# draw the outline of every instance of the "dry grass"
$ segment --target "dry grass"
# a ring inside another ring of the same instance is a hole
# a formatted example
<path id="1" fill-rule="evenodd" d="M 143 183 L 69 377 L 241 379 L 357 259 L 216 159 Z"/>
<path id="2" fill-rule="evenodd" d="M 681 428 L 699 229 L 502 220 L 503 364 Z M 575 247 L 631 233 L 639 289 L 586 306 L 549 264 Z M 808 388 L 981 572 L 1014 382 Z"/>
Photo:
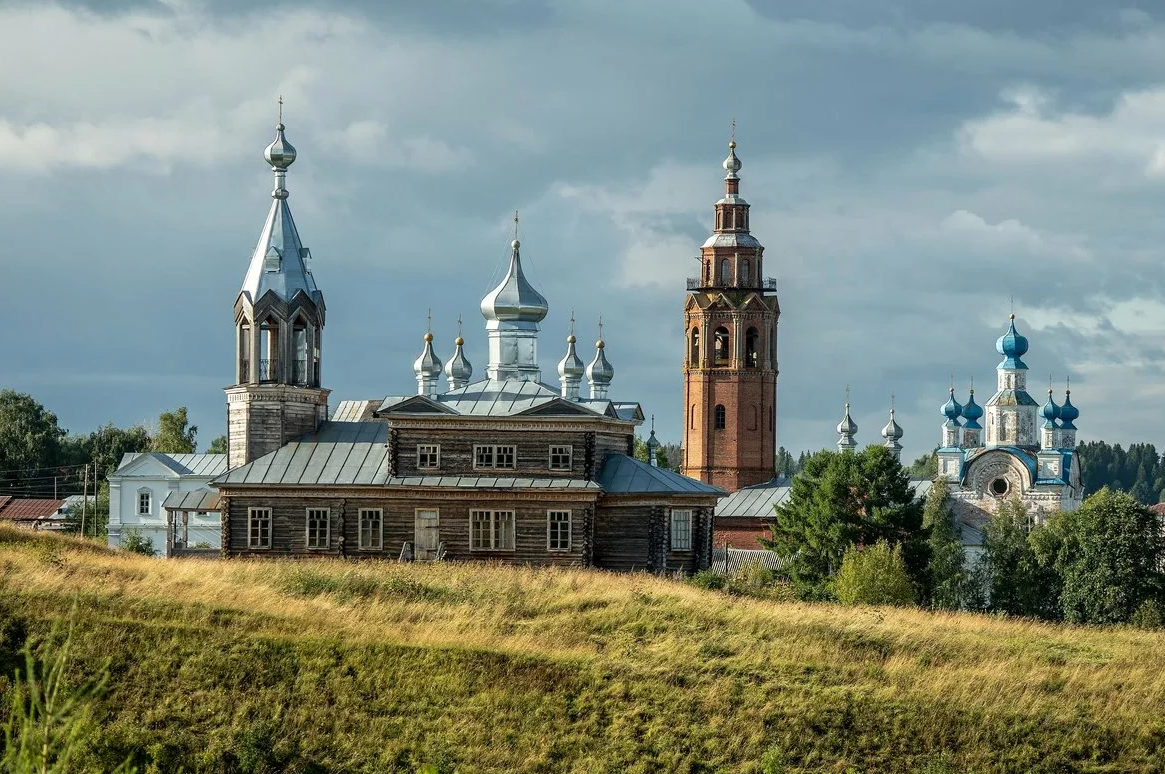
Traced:
<path id="1" fill-rule="evenodd" d="M 394 563 L 162 561 L 100 551 L 81 541 L 0 533 L 1 610 L 35 636 L 81 599 L 82 654 L 112 656 L 117 687 L 107 702 L 93 761 L 132 751 L 141 761 L 208 771 L 410 771 L 427 760 L 448 771 L 761 771 L 766 754 L 771 771 L 1160 771 L 1165 752 L 1165 636 L 1129 630 L 1081 629 L 971 615 L 765 602 L 735 598 L 644 575 L 472 565 L 398 565 Z M 254 763 L 255 747 L 267 745 L 275 758 Z"/>

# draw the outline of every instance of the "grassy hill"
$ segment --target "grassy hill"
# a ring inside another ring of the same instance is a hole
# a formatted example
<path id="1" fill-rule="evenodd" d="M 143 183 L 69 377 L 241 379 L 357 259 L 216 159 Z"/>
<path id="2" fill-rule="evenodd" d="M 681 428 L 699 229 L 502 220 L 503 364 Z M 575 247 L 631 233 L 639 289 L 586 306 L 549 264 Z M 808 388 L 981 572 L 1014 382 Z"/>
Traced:
<path id="1" fill-rule="evenodd" d="M 11 673 L 26 639 L 39 641 L 76 606 L 75 669 L 79 677 L 111 658 L 112 690 L 97 706 L 90 771 L 133 754 L 141 770 L 232 772 L 413 772 L 426 763 L 443 772 L 1096 772 L 1160 772 L 1165 754 L 1165 636 L 1128 630 L 1085 630 L 967 615 L 774 603 L 734 598 L 643 575 L 462 565 L 165 561 L 111 553 L 81 541 L 0 530 L 0 668 Z"/>

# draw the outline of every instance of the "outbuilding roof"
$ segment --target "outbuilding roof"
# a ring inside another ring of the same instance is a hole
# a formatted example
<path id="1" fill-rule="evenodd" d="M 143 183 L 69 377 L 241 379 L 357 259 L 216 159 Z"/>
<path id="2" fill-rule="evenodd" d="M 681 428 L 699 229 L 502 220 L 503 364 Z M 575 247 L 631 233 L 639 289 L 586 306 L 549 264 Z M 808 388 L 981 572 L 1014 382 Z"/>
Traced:
<path id="1" fill-rule="evenodd" d="M 48 519 L 58 514 L 64 504 L 64 500 L 58 499 L 26 498 L 11 498 L 0 509 L 0 520 L 8 521 L 33 522 Z"/>
<path id="2" fill-rule="evenodd" d="M 657 467 L 625 455 L 612 454 L 608 456 L 597 478 L 600 485 L 606 494 L 653 494 L 662 493 L 722 496 L 727 493 L 723 490 L 664 468 Z"/>
<path id="3" fill-rule="evenodd" d="M 163 506 L 165 510 L 174 511 L 216 512 L 220 510 L 220 493 L 207 490 L 186 492 L 172 492 L 167 496 Z"/>

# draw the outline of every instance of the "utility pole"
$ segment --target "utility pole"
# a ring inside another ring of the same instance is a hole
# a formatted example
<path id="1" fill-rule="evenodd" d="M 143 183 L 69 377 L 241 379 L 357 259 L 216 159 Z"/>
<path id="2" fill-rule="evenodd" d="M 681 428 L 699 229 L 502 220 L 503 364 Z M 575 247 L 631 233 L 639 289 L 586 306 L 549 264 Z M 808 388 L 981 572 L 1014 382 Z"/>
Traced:
<path id="1" fill-rule="evenodd" d="M 88 497 L 87 498 L 89 473 L 89 465 L 86 463 L 84 467 L 83 502 L 81 526 L 81 536 L 85 537 L 85 525 L 86 521 Z"/>

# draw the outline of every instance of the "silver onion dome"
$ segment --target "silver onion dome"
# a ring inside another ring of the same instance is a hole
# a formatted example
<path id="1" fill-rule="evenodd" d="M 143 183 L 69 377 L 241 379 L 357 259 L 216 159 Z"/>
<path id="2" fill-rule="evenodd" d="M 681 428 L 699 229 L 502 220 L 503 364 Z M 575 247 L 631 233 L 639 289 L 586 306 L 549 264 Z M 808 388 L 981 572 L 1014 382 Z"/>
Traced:
<path id="1" fill-rule="evenodd" d="M 455 340 L 455 353 L 445 366 L 445 373 L 451 385 L 455 384 L 464 385 L 471 379 L 473 371 L 471 364 L 465 356 L 463 351 L 464 339 L 459 335 Z"/>
<path id="2" fill-rule="evenodd" d="M 856 434 L 858 428 L 856 424 L 853 420 L 850 413 L 850 403 L 845 403 L 845 413 L 843 419 L 837 426 L 836 431 L 838 434 L 851 436 Z"/>
<path id="3" fill-rule="evenodd" d="M 743 165 L 735 153 L 736 144 L 733 138 L 729 144 L 729 155 L 722 164 L 727 173 L 726 179 L 735 179 L 739 176 L 737 174 Z"/>
<path id="4" fill-rule="evenodd" d="M 613 379 L 614 369 L 605 356 L 605 342 L 601 338 L 596 341 L 596 353 L 594 359 L 586 368 L 586 375 L 589 383 L 593 385 L 609 385 Z"/>
<path id="5" fill-rule="evenodd" d="M 285 127 L 281 121 L 276 126 L 276 139 L 265 148 L 264 158 L 273 168 L 286 170 L 296 159 L 296 150 L 285 137 L 284 133 Z"/>
<path id="6" fill-rule="evenodd" d="M 885 425 L 881 431 L 881 437 L 889 441 L 897 441 L 903 437 L 903 430 L 898 424 L 895 419 L 895 410 L 891 407 L 890 412 L 889 422 Z"/>
<path id="7" fill-rule="evenodd" d="M 537 323 L 543 320 L 548 312 L 548 305 L 546 300 L 527 280 L 522 269 L 520 258 L 520 242 L 515 238 L 512 243 L 512 255 L 507 273 L 500 284 L 483 298 L 480 307 L 483 317 L 488 321 L 518 322 Z"/>
<path id="8" fill-rule="evenodd" d="M 442 372 L 442 363 L 435 353 L 432 345 L 433 337 L 432 333 L 426 333 L 424 337 L 425 346 L 422 354 L 418 357 L 414 363 L 414 373 L 419 377 L 439 377 Z"/>
<path id="9" fill-rule="evenodd" d="M 577 379 L 581 379 L 585 373 L 585 365 L 577 355 L 575 346 L 576 342 L 576 337 L 572 334 L 567 337 L 567 351 L 565 355 L 558 364 L 557 369 L 560 379 L 565 379 L 569 377 Z"/>

